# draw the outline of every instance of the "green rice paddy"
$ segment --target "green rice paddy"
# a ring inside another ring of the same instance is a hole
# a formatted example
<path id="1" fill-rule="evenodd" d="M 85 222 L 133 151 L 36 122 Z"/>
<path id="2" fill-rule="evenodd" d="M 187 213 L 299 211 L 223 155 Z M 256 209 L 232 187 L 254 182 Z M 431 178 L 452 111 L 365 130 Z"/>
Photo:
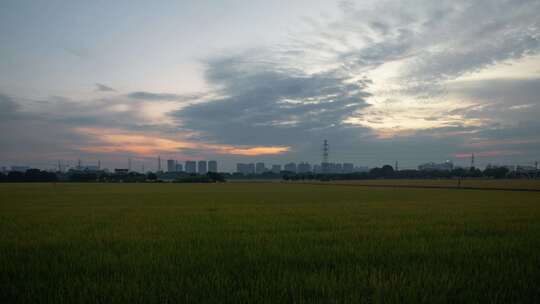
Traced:
<path id="1" fill-rule="evenodd" d="M 0 184 L 0 303 L 265 303 L 428 303 L 445 302 L 540 303 L 540 193 L 478 190 L 383 188 L 274 183 L 227 183 L 223 184 Z"/>

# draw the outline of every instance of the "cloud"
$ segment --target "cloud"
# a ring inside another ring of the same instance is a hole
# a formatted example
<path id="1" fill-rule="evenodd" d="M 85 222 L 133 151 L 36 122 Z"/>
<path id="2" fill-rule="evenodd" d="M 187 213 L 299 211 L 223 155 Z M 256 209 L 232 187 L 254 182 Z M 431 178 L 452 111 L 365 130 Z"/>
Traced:
<path id="1" fill-rule="evenodd" d="M 95 87 L 96 87 L 95 91 L 98 92 L 115 92 L 116 90 L 110 87 L 103 84 L 97 83 L 95 83 Z"/>
<path id="2" fill-rule="evenodd" d="M 497 79 L 473 80 L 453 82 L 447 86 L 456 99 L 462 99 L 474 100 L 475 105 L 470 107 L 465 107 L 461 109 L 456 109 L 452 114 L 458 114 L 465 119 L 469 119 L 480 118 L 492 124 L 497 123 L 509 127 L 514 126 L 518 123 L 537 120 L 540 115 L 540 78 L 533 78 L 529 79 Z"/>
<path id="3" fill-rule="evenodd" d="M 126 96 L 132 99 L 147 101 L 179 101 L 181 102 L 195 100 L 200 98 L 205 95 L 199 94 L 189 94 L 183 95 L 167 93 L 154 93 L 143 91 L 139 91 L 135 92 L 131 92 Z"/>
<path id="4" fill-rule="evenodd" d="M 3 118 L 7 118 L 12 117 L 14 113 L 20 109 L 20 106 L 10 97 L 6 95 L 0 93 L 0 117 Z"/>
<path id="5" fill-rule="evenodd" d="M 261 55 L 248 52 L 207 60 L 206 80 L 212 85 L 219 88 L 220 97 L 186 107 L 172 114 L 184 128 L 201 132 L 204 138 L 226 143 L 239 144 L 283 143 L 288 144 L 295 143 L 309 137 L 319 137 L 325 134 L 337 134 L 351 127 L 343 120 L 359 109 L 367 106 L 365 99 L 369 94 L 365 92 L 366 82 L 362 80 L 352 80 L 338 71 L 331 71 L 323 73 L 309 74 L 297 69 L 277 64 L 269 64 L 259 59 Z"/>

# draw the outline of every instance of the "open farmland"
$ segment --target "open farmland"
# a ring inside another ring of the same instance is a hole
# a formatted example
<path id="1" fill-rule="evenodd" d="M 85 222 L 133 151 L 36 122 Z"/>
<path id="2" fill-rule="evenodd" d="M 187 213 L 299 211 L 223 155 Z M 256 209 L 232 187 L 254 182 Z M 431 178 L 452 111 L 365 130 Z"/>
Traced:
<path id="1" fill-rule="evenodd" d="M 276 183 L 228 183 L 214 184 L 1 184 L 0 190 L 0 303 L 86 303 L 269 302 L 327 303 L 332 302 L 494 302 L 499 303 L 540 302 L 540 193 L 495 191 L 350 187 Z"/>
<path id="2" fill-rule="evenodd" d="M 372 180 L 353 180 L 349 181 L 345 180 L 333 181 L 331 183 L 336 184 L 366 186 L 381 186 L 414 187 L 424 187 L 428 188 L 433 187 L 462 188 L 493 189 L 524 190 L 535 190 L 540 191 L 540 180 L 524 179 L 451 179 L 382 179 Z"/>

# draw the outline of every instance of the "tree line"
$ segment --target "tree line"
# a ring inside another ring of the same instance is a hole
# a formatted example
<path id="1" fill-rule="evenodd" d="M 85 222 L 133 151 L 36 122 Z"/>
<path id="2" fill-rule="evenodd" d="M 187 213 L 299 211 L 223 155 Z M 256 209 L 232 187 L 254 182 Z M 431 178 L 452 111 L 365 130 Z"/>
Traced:
<path id="1" fill-rule="evenodd" d="M 463 168 L 456 168 L 452 170 L 402 170 L 396 171 L 391 165 L 385 165 L 382 167 L 377 167 L 365 172 L 360 172 L 344 174 L 330 174 L 308 173 L 297 173 L 287 172 L 282 175 L 284 180 L 354 180 L 377 179 L 440 179 L 463 178 L 491 178 L 495 179 L 510 178 L 518 178 L 531 177 L 516 172 L 512 172 L 508 169 L 504 167 L 489 167 L 483 170 L 476 168 L 465 169 Z"/>
<path id="2" fill-rule="evenodd" d="M 267 172 L 260 174 L 245 175 L 238 173 L 218 173 L 210 172 L 204 175 L 181 173 L 176 174 L 172 177 L 165 178 L 167 174 L 146 173 L 146 174 L 134 172 L 124 173 L 112 173 L 104 171 L 91 172 L 81 171 L 71 171 L 66 173 L 45 171 L 37 169 L 30 169 L 25 172 L 12 171 L 6 174 L 0 172 L 0 182 L 123 182 L 127 183 L 146 182 L 158 182 L 165 180 L 180 183 L 205 183 L 224 182 L 230 179 L 280 179 L 288 181 L 303 180 L 318 180 L 322 181 L 335 180 L 391 179 L 439 179 L 462 178 L 491 178 L 495 179 L 510 178 L 540 178 L 538 171 L 532 174 L 511 171 L 504 167 L 489 167 L 483 170 L 476 168 L 465 169 L 461 168 L 456 168 L 450 171 L 424 170 L 402 170 L 396 171 L 390 164 L 381 167 L 374 168 L 366 172 L 361 172 L 342 174 L 298 173 L 283 171 L 279 173 Z"/>
<path id="3" fill-rule="evenodd" d="M 103 171 L 87 172 L 89 171 L 70 171 L 65 173 L 59 172 L 52 172 L 35 169 L 30 169 L 25 172 L 13 171 L 6 173 L 0 173 L 0 182 L 9 182 L 11 183 L 26 182 L 109 182 L 113 183 L 118 182 L 129 183 L 158 182 L 162 181 L 162 175 L 150 172 L 145 174 L 136 172 L 122 173 L 114 173 Z M 172 180 L 173 182 L 184 183 L 201 183 L 224 182 L 225 178 L 223 174 L 211 172 L 204 175 L 186 174 L 177 174 Z"/>

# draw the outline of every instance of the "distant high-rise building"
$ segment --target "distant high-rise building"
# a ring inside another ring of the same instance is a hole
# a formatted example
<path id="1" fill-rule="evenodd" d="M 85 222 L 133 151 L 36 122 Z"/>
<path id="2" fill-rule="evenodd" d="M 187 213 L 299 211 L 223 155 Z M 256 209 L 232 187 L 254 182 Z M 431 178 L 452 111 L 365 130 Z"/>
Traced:
<path id="1" fill-rule="evenodd" d="M 201 175 L 207 174 L 208 170 L 207 169 L 207 162 L 204 160 L 202 160 L 198 162 L 198 168 L 197 173 Z"/>
<path id="2" fill-rule="evenodd" d="M 197 172 L 197 163 L 194 161 L 186 161 L 185 164 L 185 171 L 190 174 L 198 173 Z"/>
<path id="3" fill-rule="evenodd" d="M 237 172 L 245 175 L 254 174 L 255 172 L 255 164 L 252 163 L 248 164 L 242 163 L 238 163 L 237 166 Z"/>
<path id="4" fill-rule="evenodd" d="M 170 172 L 174 172 L 178 171 L 176 169 L 176 160 L 167 160 L 167 171 Z"/>
<path id="5" fill-rule="evenodd" d="M 247 168 L 248 174 L 255 174 L 255 164 L 253 163 L 249 163 L 248 165 L 247 163 Z"/>
<path id="6" fill-rule="evenodd" d="M 273 173 L 278 174 L 281 172 L 281 165 L 274 164 L 273 166 L 272 164 L 271 170 Z"/>
<path id="7" fill-rule="evenodd" d="M 354 164 L 350 163 L 344 163 L 342 169 L 343 173 L 353 173 L 354 171 Z"/>
<path id="8" fill-rule="evenodd" d="M 183 167 L 182 164 L 178 163 L 176 165 L 176 172 L 181 172 L 183 171 Z"/>
<path id="9" fill-rule="evenodd" d="M 216 173 L 218 172 L 218 168 L 217 161 L 213 160 L 209 160 L 211 161 L 208 161 L 208 172 L 212 172 Z"/>
<path id="10" fill-rule="evenodd" d="M 237 163 L 236 166 L 236 172 L 238 173 L 245 174 L 246 168 L 246 164 L 242 163 Z"/>
<path id="11" fill-rule="evenodd" d="M 292 162 L 292 163 L 285 164 L 284 166 L 284 170 L 287 171 L 295 173 L 297 172 L 297 168 L 296 163 Z"/>
<path id="12" fill-rule="evenodd" d="M 298 164 L 297 168 L 297 172 L 300 173 L 307 173 L 311 172 L 312 169 L 310 164 L 306 162 L 302 162 Z"/>
<path id="13" fill-rule="evenodd" d="M 257 174 L 261 174 L 265 172 L 266 170 L 265 164 L 263 162 L 260 162 L 256 163 L 255 169 L 255 173 Z"/>

